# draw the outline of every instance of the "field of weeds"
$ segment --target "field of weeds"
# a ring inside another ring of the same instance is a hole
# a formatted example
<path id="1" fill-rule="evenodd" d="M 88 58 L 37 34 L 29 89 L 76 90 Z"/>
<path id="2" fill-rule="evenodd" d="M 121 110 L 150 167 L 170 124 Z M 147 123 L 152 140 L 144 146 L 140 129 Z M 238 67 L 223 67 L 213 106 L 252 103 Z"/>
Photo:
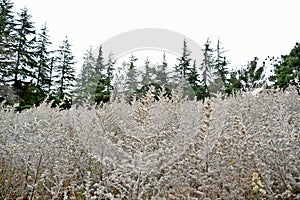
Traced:
<path id="1" fill-rule="evenodd" d="M 286 92 L 263 91 L 257 96 L 246 93 L 229 98 L 218 96 L 204 102 L 182 100 L 175 93 L 172 99 L 162 97 L 159 101 L 155 100 L 150 92 L 143 98 L 130 104 L 123 101 L 117 101 L 98 107 L 85 106 L 62 111 L 51 108 L 47 104 L 19 113 L 3 108 L 0 113 L 0 199 L 146 199 L 288 199 L 300 199 L 300 99 L 296 91 L 291 90 Z"/>

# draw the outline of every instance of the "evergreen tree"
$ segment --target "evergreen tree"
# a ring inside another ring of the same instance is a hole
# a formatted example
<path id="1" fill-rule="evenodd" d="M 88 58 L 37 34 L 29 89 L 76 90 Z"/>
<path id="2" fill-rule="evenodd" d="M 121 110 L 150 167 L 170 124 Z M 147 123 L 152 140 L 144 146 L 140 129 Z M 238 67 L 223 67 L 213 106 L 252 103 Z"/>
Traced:
<path id="1" fill-rule="evenodd" d="M 138 72 L 136 68 L 136 62 L 138 59 L 132 54 L 130 57 L 130 63 L 128 64 L 126 63 L 128 66 L 129 64 L 128 69 L 126 74 L 125 87 L 125 96 L 129 102 L 130 100 L 131 102 L 132 98 L 136 95 L 136 92 L 138 88 L 138 79 L 137 81 L 138 76 Z"/>
<path id="2" fill-rule="evenodd" d="M 209 97 L 210 95 L 209 87 L 214 80 L 215 67 L 215 63 L 213 59 L 213 54 L 214 50 L 211 47 L 211 42 L 208 38 L 204 46 L 203 53 L 204 56 L 202 64 L 201 63 L 202 80 L 201 80 L 203 87 L 206 91 L 205 90 L 206 97 Z"/>
<path id="3" fill-rule="evenodd" d="M 229 73 L 229 77 L 227 86 L 225 90 L 225 92 L 228 96 L 236 94 L 236 92 L 244 88 L 243 87 L 241 80 L 245 79 L 244 76 L 244 74 L 242 70 L 234 70 Z"/>
<path id="4" fill-rule="evenodd" d="M 57 51 L 58 52 L 57 63 L 56 69 L 57 75 L 53 76 L 56 78 L 57 90 L 57 94 L 59 99 L 65 99 L 64 109 L 70 107 L 71 103 L 71 92 L 73 88 L 75 79 L 75 70 L 73 66 L 75 64 L 74 59 L 74 57 L 71 50 L 71 46 L 68 39 L 66 37 L 62 44 Z"/>
<path id="5" fill-rule="evenodd" d="M 189 57 L 191 53 L 192 52 L 188 49 L 186 40 L 184 38 L 182 52 L 182 56 L 179 58 L 176 59 L 180 62 L 179 63 L 178 65 L 175 65 L 175 67 L 173 79 L 174 82 L 177 83 L 182 79 L 186 79 L 187 78 L 191 65 L 190 67 L 190 63 L 192 59 Z"/>
<path id="6" fill-rule="evenodd" d="M 264 64 L 260 67 L 258 67 L 258 60 L 260 60 L 256 57 L 251 61 L 249 62 L 246 70 L 247 86 L 246 84 L 247 88 L 257 88 L 262 86 L 264 77 L 263 78 L 264 74 L 263 74 L 265 67 L 265 62 L 262 63 Z"/>
<path id="7" fill-rule="evenodd" d="M 100 46 L 99 52 L 96 65 L 97 84 L 96 89 L 96 100 L 95 100 L 97 104 L 108 102 L 110 100 L 110 96 L 112 92 L 114 89 L 113 83 L 112 83 L 114 76 L 113 74 L 115 61 L 113 57 L 113 54 L 110 52 L 107 63 L 104 62 L 103 54 L 102 50 L 102 46 Z"/>
<path id="8" fill-rule="evenodd" d="M 290 55 L 283 55 L 281 56 L 282 60 L 280 63 L 275 65 L 275 75 L 271 77 L 270 78 L 271 81 L 274 81 L 274 86 L 278 88 L 285 89 L 290 85 L 296 86 L 297 87 L 299 92 L 300 92 L 300 85 L 299 87 L 300 79 L 300 43 L 296 43 L 296 44 L 289 54 Z"/>
<path id="9" fill-rule="evenodd" d="M 53 77 L 55 69 L 55 57 L 51 57 L 49 65 L 49 70 L 48 77 L 46 85 L 47 92 L 50 96 L 51 94 L 52 96 L 53 90 L 52 86 L 54 85 Z"/>
<path id="10" fill-rule="evenodd" d="M 200 76 L 197 70 L 196 63 L 196 59 L 195 61 L 194 59 L 192 69 L 191 67 L 189 75 L 187 79 L 187 80 L 193 91 L 193 93 L 190 93 L 190 98 L 193 98 L 192 94 L 196 96 L 198 100 L 202 98 L 201 97 L 203 90 L 201 87 Z"/>
<path id="11" fill-rule="evenodd" d="M 210 88 L 211 88 L 211 92 L 215 93 L 218 92 L 223 92 L 225 91 L 228 84 L 228 77 L 227 77 L 229 73 L 227 68 L 225 67 L 229 64 L 224 55 L 225 51 L 226 52 L 223 47 L 220 46 L 220 41 L 218 38 L 217 46 L 215 50 L 216 55 L 215 56 L 214 61 L 215 59 L 215 64 L 214 77 L 215 79 Z"/>
<path id="12" fill-rule="evenodd" d="M 142 78 L 141 85 L 143 86 L 151 83 L 152 82 L 151 75 L 152 77 L 150 62 L 148 56 L 147 59 L 145 61 L 144 68 L 145 72 L 142 72 Z"/>
<path id="13" fill-rule="evenodd" d="M 74 93 L 74 103 L 77 104 L 81 104 L 87 102 L 91 104 L 95 103 L 95 93 L 97 85 L 93 82 L 95 81 L 94 75 L 95 77 L 96 65 L 96 61 L 93 55 L 92 47 L 88 50 L 87 50 L 83 58 L 84 61 L 81 69 L 79 75 L 76 85 L 76 89 Z"/>
<path id="14" fill-rule="evenodd" d="M 34 104 L 37 105 L 44 99 L 45 95 L 42 89 L 36 86 L 35 82 L 36 78 L 35 75 L 35 71 L 37 68 L 37 63 L 35 59 L 36 36 L 34 24 L 31 20 L 30 22 L 31 16 L 26 8 L 23 8 L 19 14 L 18 12 L 18 17 L 16 20 L 16 24 L 15 29 L 16 33 L 15 38 L 15 42 L 16 62 L 11 74 L 13 74 L 13 85 L 20 99 L 18 110 L 23 110 L 23 109 L 32 107 Z"/>
<path id="15" fill-rule="evenodd" d="M 169 81 L 167 69 L 168 63 L 167 64 L 166 57 L 165 53 L 164 51 L 163 57 L 162 64 L 157 66 L 156 70 L 155 71 L 156 78 L 155 79 L 157 83 L 161 85 L 165 85 L 166 88 L 168 85 L 168 81 Z"/>
<path id="16" fill-rule="evenodd" d="M 113 71 L 115 70 L 114 67 L 116 61 L 115 60 L 113 57 L 113 55 L 110 51 L 107 64 L 107 70 L 106 81 L 107 89 L 108 91 L 112 91 L 114 89 L 113 84 L 113 82 L 112 82 L 114 78 Z"/>
<path id="17" fill-rule="evenodd" d="M 101 77 L 100 78 L 96 88 L 95 102 L 98 104 L 109 102 L 110 98 L 111 91 L 108 90 L 107 85 L 107 80 L 105 76 Z"/>
<path id="18" fill-rule="evenodd" d="M 31 82 L 33 82 L 34 76 L 34 70 L 36 67 L 36 62 L 34 58 L 34 52 L 33 52 L 35 45 L 36 38 L 35 33 L 35 28 L 32 21 L 30 21 L 31 15 L 28 14 L 28 10 L 24 7 L 18 15 L 19 17 L 16 21 L 16 38 L 15 36 L 16 44 L 16 61 L 15 68 L 13 71 L 14 76 L 13 79 L 14 86 L 18 89 L 23 89 L 22 87 L 27 85 Z"/>
<path id="19" fill-rule="evenodd" d="M 94 82 L 97 86 L 98 81 L 105 75 L 105 69 L 106 67 L 103 55 L 103 53 L 102 44 L 99 49 L 98 55 L 96 60 L 95 73 L 94 78 Z"/>
<path id="20" fill-rule="evenodd" d="M 194 88 L 198 86 L 199 85 L 200 77 L 200 76 L 197 70 L 196 65 L 196 60 L 194 60 L 193 63 L 193 65 L 191 69 L 190 68 L 190 72 L 187 81 L 188 79 L 189 84 Z"/>
<path id="21" fill-rule="evenodd" d="M 35 71 L 36 85 L 40 88 L 44 89 L 45 90 L 49 84 L 50 79 L 49 78 L 50 73 L 51 61 L 50 55 L 51 53 L 48 49 L 49 45 L 51 45 L 51 43 L 49 39 L 49 35 L 46 33 L 48 32 L 46 24 L 45 23 L 38 34 L 36 50 L 36 56 L 37 68 Z"/>
<path id="22" fill-rule="evenodd" d="M 15 34 L 14 27 L 15 29 L 15 24 L 14 19 L 15 21 L 13 10 L 12 12 L 13 7 L 13 3 L 9 0 L 1 0 L 0 3 L 0 84 L 5 84 L 11 81 L 12 81 L 12 74 L 15 64 L 15 53 L 14 42 Z"/>

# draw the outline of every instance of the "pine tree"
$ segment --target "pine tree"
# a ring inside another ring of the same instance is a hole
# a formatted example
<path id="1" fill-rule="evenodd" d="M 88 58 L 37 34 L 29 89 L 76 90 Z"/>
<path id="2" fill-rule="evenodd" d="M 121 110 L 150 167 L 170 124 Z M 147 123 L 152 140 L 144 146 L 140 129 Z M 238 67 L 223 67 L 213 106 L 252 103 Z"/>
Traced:
<path id="1" fill-rule="evenodd" d="M 16 21 L 16 38 L 15 36 L 16 44 L 16 61 L 15 68 L 13 71 L 14 76 L 13 81 L 15 88 L 23 90 L 24 83 L 26 87 L 34 78 L 34 71 L 33 71 L 36 66 L 36 62 L 34 58 L 34 52 L 33 52 L 35 44 L 36 39 L 35 32 L 35 28 L 33 22 L 30 21 L 31 15 L 28 14 L 28 10 L 24 7 L 18 15 L 20 17 Z"/>
<path id="2" fill-rule="evenodd" d="M 53 76 L 56 78 L 57 90 L 57 94 L 59 99 L 65 99 L 65 103 L 64 108 L 70 107 L 71 103 L 71 92 L 74 86 L 75 76 L 75 70 L 73 66 L 75 64 L 74 59 L 74 57 L 71 50 L 71 46 L 67 37 L 66 37 L 62 44 L 57 51 L 58 53 L 56 71 L 57 75 Z"/>
<path id="3" fill-rule="evenodd" d="M 51 61 L 50 54 L 52 53 L 48 49 L 51 44 L 51 43 L 49 39 L 49 35 L 46 33 L 48 32 L 46 24 L 44 24 L 41 29 L 41 30 L 38 34 L 38 36 L 36 44 L 37 44 L 36 49 L 36 53 L 35 51 L 36 57 L 37 67 L 35 71 L 36 85 L 40 88 L 46 90 L 48 85 L 49 85 L 50 77 L 49 78 L 50 73 Z"/>
<path id="4" fill-rule="evenodd" d="M 12 79 L 13 71 L 15 64 L 15 47 L 14 43 L 15 33 L 15 20 L 13 10 L 12 12 L 13 7 L 13 3 L 9 0 L 1 0 L 0 3 L 0 84 L 4 84 L 8 83 L 13 80 Z"/>
<path id="5" fill-rule="evenodd" d="M 20 99 L 18 110 L 21 110 L 32 107 L 34 104 L 37 105 L 43 100 L 45 96 L 44 91 L 40 88 L 36 86 L 35 81 L 36 83 L 35 71 L 37 68 L 37 63 L 35 59 L 36 38 L 36 34 L 34 24 L 31 20 L 31 16 L 26 8 L 23 8 L 19 14 L 16 20 L 15 33 L 15 44 L 16 60 L 14 68 L 12 71 L 13 76 L 12 79 L 13 85 Z"/>

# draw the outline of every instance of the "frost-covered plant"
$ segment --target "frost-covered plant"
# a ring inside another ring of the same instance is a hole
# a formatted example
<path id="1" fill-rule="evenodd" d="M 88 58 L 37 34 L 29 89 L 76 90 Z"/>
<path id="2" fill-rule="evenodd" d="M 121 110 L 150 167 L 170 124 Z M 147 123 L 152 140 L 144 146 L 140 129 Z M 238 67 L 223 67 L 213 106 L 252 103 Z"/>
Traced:
<path id="1" fill-rule="evenodd" d="M 182 90 L 174 91 L 170 100 L 161 93 L 158 100 L 152 94 L 151 89 L 145 96 L 129 104 L 124 101 L 113 101 L 100 107 L 84 105 L 80 107 L 62 111 L 46 104 L 18 113 L 6 108 L 0 111 L 0 199 L 7 199 L 259 199 L 300 199 L 300 100 L 296 90 L 291 89 L 285 92 L 264 89 L 257 97 L 248 92 L 229 98 L 218 95 L 211 99 L 201 102 L 182 99 Z"/>

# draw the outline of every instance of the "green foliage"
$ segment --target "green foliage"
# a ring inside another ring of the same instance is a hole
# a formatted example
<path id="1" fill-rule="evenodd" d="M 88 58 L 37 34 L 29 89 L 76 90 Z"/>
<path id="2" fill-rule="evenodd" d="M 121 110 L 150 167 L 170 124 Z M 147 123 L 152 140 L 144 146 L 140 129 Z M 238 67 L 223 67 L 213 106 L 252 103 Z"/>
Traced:
<path id="1" fill-rule="evenodd" d="M 297 86 L 299 91 L 300 71 L 300 44 L 296 42 L 296 44 L 289 54 L 290 55 L 282 55 L 282 60 L 280 64 L 276 64 L 275 67 L 275 75 L 271 77 L 271 81 L 274 81 L 274 86 L 282 89 L 286 89 L 289 85 Z"/>
<path id="2" fill-rule="evenodd" d="M 18 92 L 20 100 L 19 107 L 16 109 L 19 111 L 26 109 L 31 108 L 35 105 L 36 106 L 40 105 L 40 103 L 42 103 L 46 96 L 45 92 L 38 86 L 34 85 L 36 84 L 29 83 L 24 85 L 23 85 L 19 92 Z"/>
<path id="3" fill-rule="evenodd" d="M 57 87 L 57 91 L 61 99 L 62 99 L 66 98 L 71 99 L 71 90 L 74 85 L 75 77 L 75 70 L 73 66 L 73 64 L 75 64 L 74 60 L 74 56 L 72 55 L 71 46 L 67 38 L 65 38 L 65 39 L 57 52 L 58 52 L 56 69 L 57 75 L 53 76 L 57 79 L 56 81 Z"/>
<path id="4" fill-rule="evenodd" d="M 105 103 L 109 102 L 110 98 L 111 91 L 108 90 L 107 85 L 106 78 L 104 75 L 99 81 L 96 89 L 95 102 L 98 104 Z"/>
<path id="5" fill-rule="evenodd" d="M 192 59 L 190 57 L 191 51 L 188 49 L 186 40 L 184 38 L 182 52 L 182 56 L 179 58 L 176 59 L 179 61 L 179 64 L 175 65 L 173 80 L 174 80 L 174 83 L 177 83 L 183 79 L 187 79 L 190 69 L 191 65 L 190 63 Z"/>
<path id="6" fill-rule="evenodd" d="M 14 28 L 15 24 L 14 19 L 15 21 L 12 9 L 13 7 L 13 3 L 9 0 L 1 0 L 0 3 L 0 83 L 3 84 L 10 81 L 15 62 L 14 59 L 14 52 L 13 48 L 14 44 L 14 35 L 15 37 Z"/>

